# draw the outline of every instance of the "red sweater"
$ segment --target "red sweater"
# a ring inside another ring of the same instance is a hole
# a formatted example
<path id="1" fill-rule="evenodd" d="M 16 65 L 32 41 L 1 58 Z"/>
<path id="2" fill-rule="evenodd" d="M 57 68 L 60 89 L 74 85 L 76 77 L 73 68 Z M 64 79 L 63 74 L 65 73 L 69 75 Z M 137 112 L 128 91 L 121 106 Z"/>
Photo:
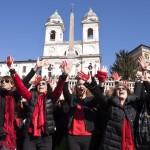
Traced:
<path id="1" fill-rule="evenodd" d="M 45 131 L 45 118 L 44 113 L 45 115 L 45 110 L 44 106 L 45 100 L 46 95 L 41 93 L 39 93 L 37 98 L 37 102 L 34 109 L 31 120 L 32 120 L 32 121 L 29 128 L 29 132 L 33 134 L 35 136 L 40 136 L 42 132 L 43 134 Z M 32 93 L 29 91 L 28 90 L 24 85 L 22 81 L 18 75 L 19 74 L 15 74 L 12 76 L 15 83 L 15 85 L 19 94 L 24 98 L 28 100 L 31 100 L 32 98 Z M 64 80 L 60 78 L 59 79 L 59 80 L 56 87 L 52 93 L 52 98 L 53 102 L 56 102 L 59 98 L 62 92 L 65 81 L 66 80 Z"/>
<path id="2" fill-rule="evenodd" d="M 78 104 L 77 105 L 75 110 L 75 114 L 74 114 L 71 128 L 69 130 L 69 134 L 72 135 L 77 135 L 84 136 L 91 135 L 91 132 L 88 132 L 86 129 L 84 118 L 84 113 L 82 105 Z"/>

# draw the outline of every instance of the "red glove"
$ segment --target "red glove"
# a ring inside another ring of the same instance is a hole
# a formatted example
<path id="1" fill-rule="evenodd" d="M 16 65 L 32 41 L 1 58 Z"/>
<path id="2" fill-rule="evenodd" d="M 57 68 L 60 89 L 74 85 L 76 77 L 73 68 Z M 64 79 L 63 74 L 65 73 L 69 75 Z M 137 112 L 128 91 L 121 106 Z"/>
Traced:
<path id="1" fill-rule="evenodd" d="M 42 80 L 43 80 L 42 76 L 38 75 L 40 76 L 37 76 L 33 82 L 33 83 L 35 86 Z"/>
<path id="2" fill-rule="evenodd" d="M 13 63 L 13 57 L 11 56 L 7 56 L 6 63 L 8 67 L 11 67 Z"/>
<path id="3" fill-rule="evenodd" d="M 79 71 L 76 78 L 79 79 L 81 79 L 85 81 L 89 80 L 90 76 L 91 75 L 85 74 L 85 73 L 81 71 L 80 73 Z"/>
<path id="4" fill-rule="evenodd" d="M 122 76 L 118 76 L 120 75 L 116 72 L 112 72 L 112 79 L 116 81 L 120 81 L 121 77 Z"/>
<path id="5" fill-rule="evenodd" d="M 96 75 L 95 75 L 98 79 L 99 81 L 104 82 L 107 78 L 108 77 L 107 72 L 104 72 L 99 70 L 99 72 L 98 70 Z"/>

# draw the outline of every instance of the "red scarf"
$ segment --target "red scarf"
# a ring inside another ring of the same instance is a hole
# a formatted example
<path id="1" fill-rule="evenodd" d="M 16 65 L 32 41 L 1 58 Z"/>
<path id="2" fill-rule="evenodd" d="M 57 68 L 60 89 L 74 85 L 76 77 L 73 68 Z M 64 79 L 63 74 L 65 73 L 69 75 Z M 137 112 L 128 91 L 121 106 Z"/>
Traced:
<path id="1" fill-rule="evenodd" d="M 45 117 L 44 112 L 45 112 L 44 108 L 45 100 L 45 95 L 44 93 L 39 95 L 38 96 L 37 103 L 36 103 L 32 116 L 32 121 L 29 129 L 29 133 L 32 133 L 34 137 L 35 136 L 40 136 L 42 135 L 40 134 L 45 132 L 44 124 L 45 126 Z"/>
<path id="2" fill-rule="evenodd" d="M 4 126 L 4 130 L 6 133 L 6 137 L 4 141 L 2 141 L 2 144 L 10 150 L 15 150 L 16 146 L 16 133 L 14 127 L 15 114 L 14 110 L 15 106 L 14 99 L 12 96 L 6 96 L 5 99 L 5 115 Z"/>
<path id="3" fill-rule="evenodd" d="M 127 119 L 126 117 L 123 122 L 122 131 L 122 144 L 121 142 L 122 147 L 121 150 L 135 150 L 134 138 L 133 137 L 130 124 L 128 120 Z"/>

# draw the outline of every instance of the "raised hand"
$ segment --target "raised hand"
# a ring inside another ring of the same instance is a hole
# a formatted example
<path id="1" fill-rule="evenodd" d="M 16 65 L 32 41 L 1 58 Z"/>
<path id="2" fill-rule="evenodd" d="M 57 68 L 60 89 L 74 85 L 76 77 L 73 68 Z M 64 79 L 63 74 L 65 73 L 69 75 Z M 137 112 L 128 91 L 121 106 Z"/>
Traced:
<path id="1" fill-rule="evenodd" d="M 43 80 L 42 76 L 38 75 L 35 77 L 35 80 L 33 82 L 34 85 L 36 85 L 42 80 Z"/>
<path id="2" fill-rule="evenodd" d="M 90 75 L 89 74 L 85 74 L 85 73 L 81 71 L 79 72 L 78 72 L 76 77 L 77 79 L 81 79 L 87 82 L 90 78 Z"/>
<path id="3" fill-rule="evenodd" d="M 72 63 L 68 61 L 64 60 L 66 61 L 63 61 L 61 65 L 60 64 L 61 71 L 65 74 L 69 74 L 71 70 L 72 66 Z"/>
<path id="4" fill-rule="evenodd" d="M 37 61 L 35 66 L 35 70 L 44 66 L 48 66 L 49 65 L 47 60 L 40 60 L 38 56 Z"/>
<path id="5" fill-rule="evenodd" d="M 7 56 L 6 61 L 6 65 L 7 63 L 8 68 L 11 68 L 13 65 L 14 60 L 12 56 Z"/>
<path id="6" fill-rule="evenodd" d="M 148 66 L 148 62 L 147 64 L 144 58 L 145 57 L 140 56 L 138 59 L 138 62 L 143 70 L 146 70 Z"/>
<path id="7" fill-rule="evenodd" d="M 98 70 L 96 75 L 95 75 L 98 79 L 100 82 L 104 82 L 108 77 L 108 72 L 107 67 L 105 67 L 103 66 L 102 68 Z"/>
<path id="8" fill-rule="evenodd" d="M 121 76 L 118 76 L 120 75 L 116 72 L 112 72 L 112 76 L 111 74 L 112 79 L 116 81 L 120 81 L 121 80 Z"/>

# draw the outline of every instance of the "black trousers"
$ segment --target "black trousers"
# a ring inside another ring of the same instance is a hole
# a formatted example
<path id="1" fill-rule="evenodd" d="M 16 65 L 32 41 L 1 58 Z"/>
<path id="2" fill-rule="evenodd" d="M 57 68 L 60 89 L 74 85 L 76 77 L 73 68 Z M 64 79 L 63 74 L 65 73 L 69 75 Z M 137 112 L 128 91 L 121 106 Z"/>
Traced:
<path id="1" fill-rule="evenodd" d="M 23 150 L 52 150 L 52 135 L 48 136 L 34 137 L 30 135 L 26 135 L 25 140 L 24 138 Z"/>
<path id="2" fill-rule="evenodd" d="M 68 135 L 68 138 L 69 150 L 90 150 L 91 138 L 91 136 L 78 136 Z"/>

